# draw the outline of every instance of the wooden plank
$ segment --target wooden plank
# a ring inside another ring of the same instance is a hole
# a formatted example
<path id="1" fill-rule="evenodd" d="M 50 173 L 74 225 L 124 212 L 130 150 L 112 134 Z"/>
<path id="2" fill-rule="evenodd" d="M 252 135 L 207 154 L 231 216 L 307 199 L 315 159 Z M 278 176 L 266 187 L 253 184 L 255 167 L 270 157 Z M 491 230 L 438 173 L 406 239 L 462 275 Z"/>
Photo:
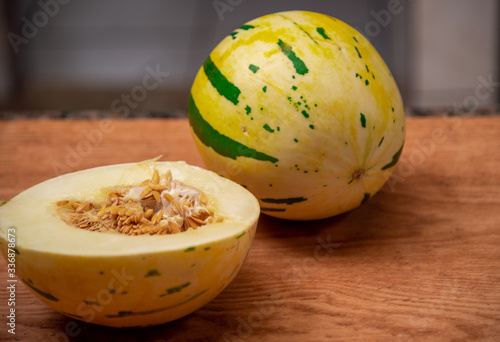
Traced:
<path id="1" fill-rule="evenodd" d="M 194 165 L 201 165 L 202 161 L 197 153 L 186 119 L 152 120 L 103 120 L 21 120 L 0 122 L 0 145 L 2 149 L 0 156 L 0 164 L 2 168 L 0 175 L 1 198 L 9 199 L 21 191 L 40 182 L 63 173 L 105 165 L 140 161 L 163 155 L 163 160 L 183 160 Z"/>
<path id="2" fill-rule="evenodd" d="M 500 163 L 500 118 L 437 118 L 408 118 L 407 123 L 407 139 L 400 162 L 390 180 L 373 198 L 354 211 L 329 219 L 313 222 L 289 222 L 262 215 L 254 243 L 245 265 L 231 285 L 213 301 L 193 314 L 173 322 L 152 328 L 119 330 L 79 322 L 55 312 L 37 300 L 20 283 L 16 292 L 16 335 L 7 334 L 6 317 L 8 311 L 7 268 L 4 260 L 0 261 L 0 329 L 1 341 L 57 341 L 76 340 L 109 341 L 166 340 L 247 341 L 318 341 L 322 340 L 413 341 L 497 341 L 500 336 L 500 183 L 499 177 Z M 184 160 L 195 165 L 204 166 L 192 141 L 187 120 L 116 120 L 99 141 L 99 121 L 19 121 L 0 121 L 0 198 L 8 199 L 27 187 L 56 175 L 55 165 L 59 163 L 73 170 L 108 164 L 137 161 L 163 154 L 165 160 Z M 69 156 L 93 136 L 96 142 L 87 154 L 73 160 Z"/>

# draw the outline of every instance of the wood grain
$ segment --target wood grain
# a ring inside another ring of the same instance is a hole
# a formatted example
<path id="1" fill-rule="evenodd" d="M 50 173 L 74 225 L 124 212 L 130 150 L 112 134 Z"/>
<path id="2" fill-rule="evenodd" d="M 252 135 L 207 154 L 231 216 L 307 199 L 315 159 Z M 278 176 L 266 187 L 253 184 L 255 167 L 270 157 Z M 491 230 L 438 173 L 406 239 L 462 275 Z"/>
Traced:
<path id="1" fill-rule="evenodd" d="M 151 328 L 118 330 L 75 321 L 52 310 L 37 300 L 20 283 L 16 293 L 16 335 L 8 334 L 6 325 L 7 303 L 7 268 L 4 259 L 0 263 L 0 341 L 270 341 L 500 341 L 500 335 L 500 144 L 500 118 L 451 118 L 408 118 L 407 123 L 407 139 L 400 162 L 388 183 L 371 199 L 358 209 L 330 219 L 313 222 L 289 222 L 262 216 L 254 243 L 246 263 L 232 284 L 212 302 L 194 313 L 177 321 Z M 28 121 L 0 121 L 0 198 L 9 199 L 22 190 L 56 175 L 58 162 L 73 170 L 117 163 L 138 161 L 162 154 L 164 160 L 183 160 L 195 165 L 204 166 L 192 141 L 187 120 L 119 120 L 103 123 L 111 128 L 99 138 L 100 121 Z M 80 145 L 86 155 L 72 160 L 68 155 Z M 95 132 L 95 144 L 85 145 L 90 132 Z"/>

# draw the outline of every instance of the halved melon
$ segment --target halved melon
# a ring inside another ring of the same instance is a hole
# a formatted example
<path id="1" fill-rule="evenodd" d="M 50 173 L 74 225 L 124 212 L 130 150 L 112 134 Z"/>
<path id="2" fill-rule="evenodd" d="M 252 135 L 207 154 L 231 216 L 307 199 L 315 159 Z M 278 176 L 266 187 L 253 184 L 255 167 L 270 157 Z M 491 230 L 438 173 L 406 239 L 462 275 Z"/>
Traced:
<path id="1" fill-rule="evenodd" d="M 260 211 L 257 199 L 248 191 L 239 185 L 214 173 L 180 162 L 159 162 L 153 160 L 142 163 L 106 166 L 63 175 L 41 183 L 23 192 L 0 208 L 0 241 L 2 253 L 7 260 L 15 259 L 15 274 L 40 300 L 61 313 L 73 318 L 102 325 L 117 327 L 151 326 L 174 320 L 193 312 L 213 299 L 233 280 L 246 259 L 255 233 Z"/>

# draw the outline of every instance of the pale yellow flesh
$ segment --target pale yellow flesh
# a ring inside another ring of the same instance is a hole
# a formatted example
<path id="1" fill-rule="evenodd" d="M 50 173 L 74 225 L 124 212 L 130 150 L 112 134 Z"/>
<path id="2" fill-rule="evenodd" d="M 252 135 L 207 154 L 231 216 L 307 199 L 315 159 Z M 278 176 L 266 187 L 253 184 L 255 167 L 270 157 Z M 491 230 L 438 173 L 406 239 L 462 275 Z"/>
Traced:
<path id="1" fill-rule="evenodd" d="M 214 240 L 231 236 L 245 231 L 244 224 L 237 228 L 239 222 L 251 222 L 256 214 L 255 202 L 248 203 L 248 192 L 213 173 L 191 167 L 181 163 L 157 162 L 155 166 L 161 174 L 171 170 L 174 178 L 205 193 L 214 204 L 220 216 L 224 217 L 224 222 L 202 227 L 205 228 L 168 236 L 128 236 L 121 234 L 108 234 L 91 232 L 69 226 L 57 216 L 55 203 L 60 200 L 75 199 L 95 201 L 98 193 L 104 202 L 105 193 L 100 190 L 113 184 L 128 185 L 136 185 L 142 181 L 151 177 L 152 170 L 146 166 L 140 167 L 135 164 L 110 166 L 94 172 L 83 171 L 52 179 L 50 184 L 43 183 L 20 194 L 9 202 L 7 206 L 1 208 L 1 224 L 2 234 L 8 226 L 17 226 L 20 219 L 24 227 L 17 232 L 17 243 L 24 248 L 61 254 L 92 256 L 126 255 L 171 250 L 180 250 L 190 247 L 194 239 L 200 243 L 207 243 Z M 91 238 L 92 244 L 81 244 Z M 231 191 L 226 191 L 226 187 L 231 187 Z"/>
<path id="2" fill-rule="evenodd" d="M 243 264 L 254 236 L 259 214 L 259 203 L 249 192 L 238 185 L 213 173 L 178 162 L 157 162 L 153 165 L 162 174 L 171 169 L 173 178 L 205 193 L 220 216 L 224 218 L 223 222 L 204 226 L 198 229 L 171 235 L 152 236 L 148 235 L 134 236 L 86 231 L 68 225 L 55 215 L 55 202 L 66 199 L 95 200 L 100 188 L 116 185 L 133 185 L 151 177 L 153 166 L 146 163 L 109 166 L 62 176 L 40 184 L 22 193 L 0 208 L 0 240 L 2 252 L 6 257 L 8 250 L 8 230 L 14 228 L 16 240 L 16 275 L 46 304 L 70 317 L 98 324 L 118 327 L 155 325 L 181 317 L 195 310 L 208 302 L 223 290 L 236 275 Z"/>

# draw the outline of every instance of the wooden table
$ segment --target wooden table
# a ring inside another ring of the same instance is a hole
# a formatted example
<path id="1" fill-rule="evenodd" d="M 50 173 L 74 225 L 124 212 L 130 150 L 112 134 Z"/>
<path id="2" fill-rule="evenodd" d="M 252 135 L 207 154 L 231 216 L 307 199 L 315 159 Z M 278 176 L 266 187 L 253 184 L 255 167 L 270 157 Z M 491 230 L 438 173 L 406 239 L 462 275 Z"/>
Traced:
<path id="1" fill-rule="evenodd" d="M 379 193 L 357 210 L 330 219 L 313 222 L 287 222 L 262 215 L 254 243 L 246 263 L 232 284 L 212 302 L 191 315 L 164 325 L 144 329 L 118 330 L 75 321 L 60 314 L 45 306 L 20 285 L 16 293 L 16 335 L 7 334 L 7 267 L 4 260 L 0 261 L 0 341 L 7 341 L 223 341 L 319 341 L 324 340 L 371 341 L 500 341 L 500 117 L 467 118 L 459 117 L 411 118 L 407 120 L 407 140 L 400 162 L 392 177 Z M 162 154 L 164 160 L 183 160 L 196 165 L 203 165 L 194 145 L 186 119 L 136 119 L 107 121 L 100 120 L 22 120 L 0 121 L 0 198 L 9 199 L 24 189 L 63 172 L 116 163 L 140 161 Z"/>

